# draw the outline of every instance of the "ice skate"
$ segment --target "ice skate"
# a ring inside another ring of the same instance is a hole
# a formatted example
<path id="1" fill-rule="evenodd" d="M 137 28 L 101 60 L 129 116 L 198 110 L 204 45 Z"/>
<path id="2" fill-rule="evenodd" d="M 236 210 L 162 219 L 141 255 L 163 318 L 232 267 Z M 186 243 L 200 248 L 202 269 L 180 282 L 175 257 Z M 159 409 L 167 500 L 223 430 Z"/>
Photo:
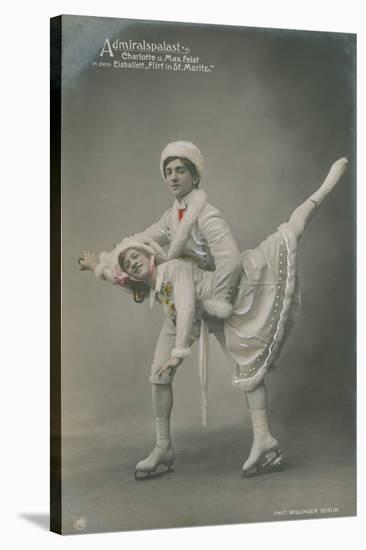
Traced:
<path id="1" fill-rule="evenodd" d="M 146 478 L 151 477 L 154 475 L 158 475 L 172 471 L 171 468 L 174 462 L 174 449 L 170 446 L 163 448 L 157 445 L 156 445 L 150 454 L 146 458 L 142 460 L 136 465 L 135 472 L 135 480 L 142 480 Z M 158 473 L 158 467 L 161 465 L 167 467 L 167 470 L 159 471 Z"/>
<path id="2" fill-rule="evenodd" d="M 278 448 L 266 452 L 263 453 L 255 463 L 247 468 L 245 469 L 243 465 L 242 474 L 243 477 L 250 477 L 258 475 L 263 474 L 269 473 L 277 471 L 282 471 L 284 466 L 284 455 L 282 451 Z"/>
<path id="3" fill-rule="evenodd" d="M 248 457 L 242 467 L 242 473 L 243 477 L 248 477 L 262 473 L 267 473 L 279 470 L 282 465 L 283 459 L 283 453 L 279 449 L 278 442 L 276 438 L 272 436 L 269 430 L 267 416 L 267 411 L 265 407 L 262 409 L 251 409 L 249 410 L 252 421 L 253 433 L 253 443 Z"/>

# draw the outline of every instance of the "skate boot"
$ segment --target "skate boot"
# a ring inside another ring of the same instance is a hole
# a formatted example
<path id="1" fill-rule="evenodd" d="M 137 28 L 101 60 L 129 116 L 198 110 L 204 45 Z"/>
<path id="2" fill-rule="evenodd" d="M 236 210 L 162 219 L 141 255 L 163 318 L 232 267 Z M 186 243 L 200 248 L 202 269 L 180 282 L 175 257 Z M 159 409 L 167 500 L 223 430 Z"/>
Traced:
<path id="1" fill-rule="evenodd" d="M 174 451 L 171 445 L 167 447 L 163 447 L 156 445 L 150 454 L 146 458 L 142 460 L 136 465 L 135 472 L 135 479 L 140 480 L 144 479 L 148 477 L 152 477 L 153 474 L 157 475 L 171 471 L 171 467 L 174 462 Z M 157 472 L 158 468 L 161 465 L 165 466 L 169 469 L 167 471 Z"/>
<path id="2" fill-rule="evenodd" d="M 160 418 L 155 416 L 156 436 L 156 445 L 150 454 L 136 465 L 135 472 L 135 480 L 141 480 L 150 477 L 154 474 L 159 475 L 172 471 L 171 467 L 174 461 L 174 451 L 171 443 L 170 434 L 170 416 Z M 167 466 L 168 470 L 157 472 L 159 465 Z"/>
<path id="3" fill-rule="evenodd" d="M 252 422 L 253 432 L 253 444 L 248 458 L 245 462 L 242 468 L 242 473 L 243 477 L 249 477 L 260 474 L 269 473 L 283 469 L 283 460 L 284 456 L 282 452 L 279 448 L 277 440 L 271 434 L 269 430 L 266 409 L 253 409 L 249 410 Z"/>

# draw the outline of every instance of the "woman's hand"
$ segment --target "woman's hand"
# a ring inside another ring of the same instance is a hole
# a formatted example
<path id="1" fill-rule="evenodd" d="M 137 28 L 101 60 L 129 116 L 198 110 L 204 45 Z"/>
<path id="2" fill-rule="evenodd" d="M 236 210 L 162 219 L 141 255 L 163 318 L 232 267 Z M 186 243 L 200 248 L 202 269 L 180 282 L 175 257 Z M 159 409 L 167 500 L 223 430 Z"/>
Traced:
<path id="1" fill-rule="evenodd" d="M 160 378 L 163 373 L 168 370 L 171 369 L 170 374 L 169 373 L 170 377 L 173 373 L 173 370 L 179 366 L 182 363 L 183 359 L 181 358 L 171 357 L 163 366 L 158 369 L 157 373 L 159 377 Z"/>
<path id="2" fill-rule="evenodd" d="M 78 258 L 77 262 L 78 262 L 81 271 L 86 270 L 94 270 L 98 264 L 98 260 L 97 256 L 93 251 L 87 250 L 83 250 L 82 252 L 82 256 Z"/>

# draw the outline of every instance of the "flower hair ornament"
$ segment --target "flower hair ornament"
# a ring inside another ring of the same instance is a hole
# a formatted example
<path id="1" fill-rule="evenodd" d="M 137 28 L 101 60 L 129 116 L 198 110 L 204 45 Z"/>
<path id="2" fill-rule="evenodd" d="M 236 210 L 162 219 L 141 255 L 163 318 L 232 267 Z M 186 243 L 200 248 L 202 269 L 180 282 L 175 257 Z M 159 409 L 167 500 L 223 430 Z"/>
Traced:
<path id="1" fill-rule="evenodd" d="M 113 268 L 114 283 L 120 286 L 124 287 L 129 285 L 131 281 L 138 282 L 143 282 L 143 281 L 136 279 L 132 277 L 122 270 L 119 264 Z M 151 254 L 150 259 L 150 264 L 148 273 L 147 278 L 151 276 L 154 270 L 155 264 L 155 260 L 156 256 Z M 137 247 L 132 247 L 135 248 Z"/>

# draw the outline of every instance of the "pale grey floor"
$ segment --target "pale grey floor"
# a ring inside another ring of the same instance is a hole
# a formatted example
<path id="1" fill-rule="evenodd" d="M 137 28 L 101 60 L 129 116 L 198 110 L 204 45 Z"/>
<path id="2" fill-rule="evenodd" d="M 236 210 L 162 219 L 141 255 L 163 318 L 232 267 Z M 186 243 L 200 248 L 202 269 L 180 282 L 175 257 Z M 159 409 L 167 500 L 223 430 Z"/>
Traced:
<path id="1" fill-rule="evenodd" d="M 122 440 L 115 435 L 73 437 L 73 441 L 67 441 L 68 448 L 73 450 L 64 461 L 63 524 L 65 533 L 76 533 L 73 523 L 76 518 L 85 518 L 85 532 L 112 531 L 207 525 L 337 516 L 348 516 L 356 514 L 354 444 L 344 428 L 336 430 L 315 424 L 311 426 L 297 426 L 282 433 L 279 427 L 275 433 L 280 436 L 281 444 L 287 456 L 287 467 L 285 471 L 245 480 L 240 475 L 241 464 L 249 449 L 252 434 L 238 426 L 217 429 L 213 427 L 205 430 L 199 426 L 188 431 L 179 430 L 174 433 L 176 459 L 174 472 L 152 480 L 136 482 L 134 478 L 134 464 L 152 448 L 153 438 L 151 433 L 130 435 Z M 289 515 L 290 510 L 307 510 L 315 508 L 319 511 L 313 514 Z M 320 507 L 339 508 L 338 512 L 320 512 Z M 274 512 L 287 511 L 286 515 L 278 516 Z"/>

